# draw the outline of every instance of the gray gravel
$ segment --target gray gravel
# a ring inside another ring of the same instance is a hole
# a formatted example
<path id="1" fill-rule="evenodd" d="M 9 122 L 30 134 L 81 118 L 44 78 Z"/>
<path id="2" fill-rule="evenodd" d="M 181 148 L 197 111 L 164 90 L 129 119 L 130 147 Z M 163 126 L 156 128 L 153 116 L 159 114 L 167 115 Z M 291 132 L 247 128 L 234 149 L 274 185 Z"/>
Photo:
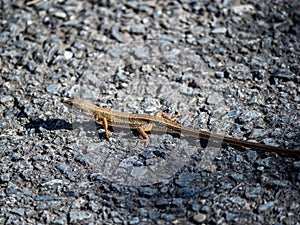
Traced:
<path id="1" fill-rule="evenodd" d="M 27 4 L 22 1 L 11 1 L 1 0 L 0 39 L 0 169 L 0 224 L 225 224 L 300 224 L 300 159 L 282 155 L 260 152 L 250 149 L 239 149 L 208 142 L 206 149 L 202 148 L 207 143 L 197 140 L 158 133 L 150 135 L 151 144 L 139 143 L 136 133 L 123 129 L 114 128 L 113 137 L 106 139 L 101 128 L 80 112 L 68 108 L 60 102 L 61 97 L 80 97 L 91 100 L 103 107 L 109 107 L 128 112 L 153 114 L 157 111 L 163 111 L 171 115 L 177 113 L 181 114 L 177 121 L 187 126 L 233 136 L 239 139 L 250 139 L 276 146 L 283 146 L 300 150 L 300 68 L 299 64 L 300 6 L 299 1 L 128 1 L 38 1 Z"/>

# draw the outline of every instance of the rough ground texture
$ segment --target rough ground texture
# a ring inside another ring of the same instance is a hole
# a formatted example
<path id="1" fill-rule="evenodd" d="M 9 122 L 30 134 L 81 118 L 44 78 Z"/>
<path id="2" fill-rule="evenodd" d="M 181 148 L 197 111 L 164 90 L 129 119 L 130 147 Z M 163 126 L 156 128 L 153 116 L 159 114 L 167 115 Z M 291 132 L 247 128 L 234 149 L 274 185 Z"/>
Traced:
<path id="1" fill-rule="evenodd" d="M 254 1 L 233 1 L 229 0 L 203 1 L 95 1 L 42 1 L 35 3 L 19 1 L 1 0 L 0 47 L 0 224 L 224 224 L 300 224 L 300 158 L 212 144 L 210 141 L 205 149 L 205 143 L 183 137 L 177 137 L 166 134 L 150 134 L 150 144 L 138 142 L 138 136 L 133 131 L 115 129 L 111 138 L 106 139 L 101 128 L 80 112 L 64 106 L 60 101 L 61 97 L 80 97 L 91 100 L 103 107 L 109 107 L 128 112 L 153 114 L 157 111 L 163 111 L 171 115 L 177 112 L 183 116 L 176 119 L 184 125 L 228 135 L 240 139 L 255 140 L 267 144 L 299 149 L 300 111 L 300 69 L 299 65 L 300 5 L 298 0 Z"/>

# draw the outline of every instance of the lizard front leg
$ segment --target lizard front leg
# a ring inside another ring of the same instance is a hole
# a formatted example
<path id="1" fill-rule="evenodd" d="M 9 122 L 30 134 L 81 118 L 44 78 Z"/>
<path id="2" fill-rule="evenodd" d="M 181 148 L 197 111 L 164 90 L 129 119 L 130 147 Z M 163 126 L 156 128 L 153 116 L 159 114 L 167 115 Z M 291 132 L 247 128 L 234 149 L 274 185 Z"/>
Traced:
<path id="1" fill-rule="evenodd" d="M 105 133 L 105 134 L 107 138 L 112 136 L 112 135 L 108 130 L 108 123 L 106 118 L 101 117 L 101 118 L 96 115 L 95 118 L 95 119 L 97 123 L 102 125 L 104 129 Z"/>

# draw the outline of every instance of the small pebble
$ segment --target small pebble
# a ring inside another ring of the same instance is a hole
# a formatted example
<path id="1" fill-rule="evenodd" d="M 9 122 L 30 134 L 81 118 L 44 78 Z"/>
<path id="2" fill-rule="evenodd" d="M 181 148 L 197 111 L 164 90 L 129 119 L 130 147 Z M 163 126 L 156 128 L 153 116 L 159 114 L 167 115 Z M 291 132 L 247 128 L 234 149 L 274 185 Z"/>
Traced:
<path id="1" fill-rule="evenodd" d="M 197 223 L 202 223 L 206 220 L 207 216 L 205 214 L 199 213 L 194 215 L 193 216 L 193 220 Z"/>

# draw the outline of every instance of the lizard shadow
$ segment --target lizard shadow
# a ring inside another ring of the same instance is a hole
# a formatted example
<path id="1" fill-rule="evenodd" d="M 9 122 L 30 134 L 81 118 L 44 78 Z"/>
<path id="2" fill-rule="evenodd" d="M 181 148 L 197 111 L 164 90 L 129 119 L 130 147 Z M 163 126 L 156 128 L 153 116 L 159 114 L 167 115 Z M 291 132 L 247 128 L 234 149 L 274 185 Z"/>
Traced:
<path id="1" fill-rule="evenodd" d="M 93 121 L 92 120 L 78 123 L 79 122 L 74 122 L 70 123 L 63 119 L 55 118 L 44 120 L 40 118 L 33 120 L 26 124 L 24 126 L 26 130 L 34 129 L 36 133 L 41 132 L 40 128 L 42 128 L 50 131 L 57 130 L 75 130 L 79 128 L 80 128 L 85 131 L 89 131 L 94 130 L 92 131 L 97 131 L 97 136 L 101 139 L 107 139 L 104 132 L 98 132 L 100 128 L 104 128 L 100 125 L 99 125 Z M 95 136 L 95 134 L 91 134 L 94 132 L 86 132 L 88 137 L 89 136 Z M 95 128 L 91 130 L 91 126 Z"/>
<path id="2" fill-rule="evenodd" d="M 97 132 L 98 137 L 101 139 L 107 139 L 106 135 L 105 137 L 105 132 L 100 132 L 101 129 L 103 129 L 103 126 L 96 123 L 92 120 L 81 122 L 74 122 L 70 123 L 63 119 L 54 118 L 46 120 L 39 118 L 34 120 L 33 120 L 26 124 L 24 126 L 26 130 L 33 129 L 36 131 L 34 132 L 39 132 L 41 127 L 42 128 L 43 128 L 50 131 L 55 130 L 63 130 L 61 129 L 70 130 L 75 130 L 79 128 L 85 131 L 92 131 Z M 136 130 L 128 128 L 118 128 L 117 131 L 118 132 L 131 130 L 134 136 L 138 136 L 138 132 Z M 112 126 L 107 129 L 111 132 L 116 132 L 116 130 Z M 88 136 L 94 136 L 89 133 L 93 133 L 91 132 L 87 132 Z"/>
<path id="3" fill-rule="evenodd" d="M 23 126 L 25 126 L 25 129 L 35 129 L 36 132 L 39 131 L 39 128 L 43 128 L 47 130 L 61 130 L 59 129 L 73 130 L 73 125 L 65 120 L 56 118 L 52 119 L 44 120 L 40 118 L 33 120 Z"/>

